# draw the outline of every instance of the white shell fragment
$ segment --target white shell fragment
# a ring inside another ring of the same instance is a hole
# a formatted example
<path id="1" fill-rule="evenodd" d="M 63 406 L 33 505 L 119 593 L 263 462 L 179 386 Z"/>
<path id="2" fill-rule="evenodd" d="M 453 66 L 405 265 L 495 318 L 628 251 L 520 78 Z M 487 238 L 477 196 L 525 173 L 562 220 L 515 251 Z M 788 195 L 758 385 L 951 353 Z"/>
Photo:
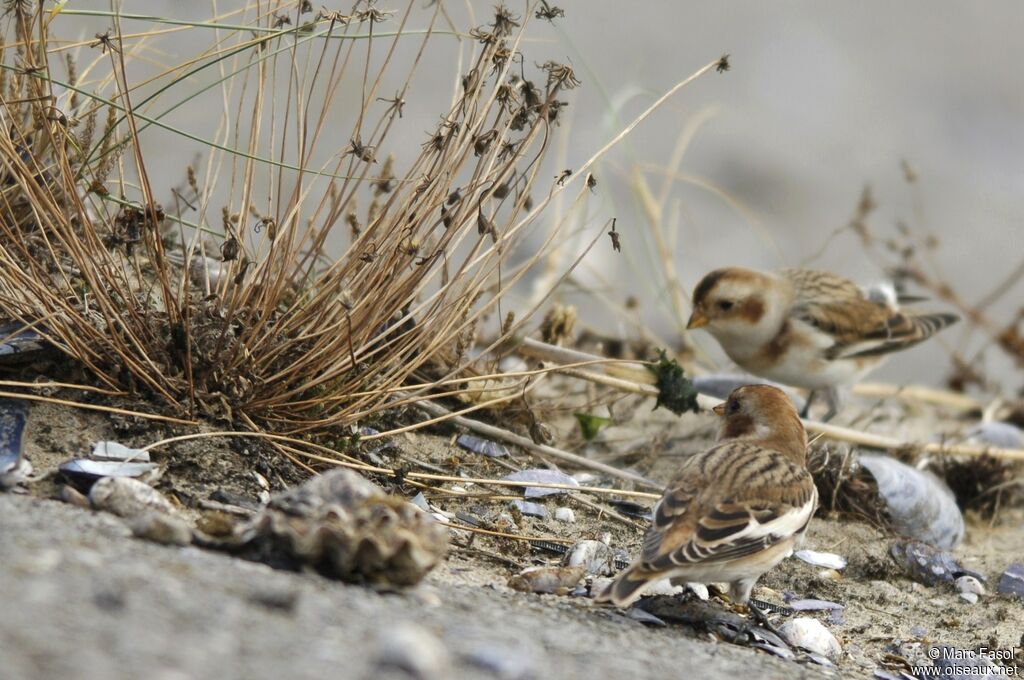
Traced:
<path id="1" fill-rule="evenodd" d="M 953 494 L 945 483 L 932 473 L 915 469 L 888 456 L 865 453 L 859 455 L 860 463 L 876 481 L 880 496 L 884 501 L 894 529 L 899 533 L 944 549 L 955 547 L 963 537 L 965 529 L 962 515 Z"/>
<path id="2" fill-rule="evenodd" d="M 824 568 L 840 570 L 847 566 L 847 560 L 842 556 L 832 553 L 809 550 L 798 550 L 793 556 L 810 565 Z"/>
<path id="3" fill-rule="evenodd" d="M 85 479 L 98 479 L 106 477 L 139 477 L 158 470 L 159 466 L 153 463 L 137 462 L 98 461 L 86 459 L 74 459 L 59 465 L 59 471 L 67 476 Z"/>
<path id="4" fill-rule="evenodd" d="M 604 542 L 593 540 L 585 540 L 579 542 L 567 552 L 563 562 L 565 566 L 572 567 L 581 566 L 585 569 L 587 574 L 606 576 L 614 574 L 616 570 L 615 565 L 615 557 L 610 547 Z"/>
<path id="5" fill-rule="evenodd" d="M 101 461 L 136 462 L 149 463 L 151 461 L 149 452 L 138 449 L 131 448 L 114 441 L 99 441 L 94 446 L 90 457 L 94 460 Z"/>
<path id="6" fill-rule="evenodd" d="M 406 622 L 401 622 L 395 625 L 387 627 L 381 635 L 377 644 L 377 663 L 380 667 L 398 669 L 418 679 L 428 680 L 445 676 L 451 664 L 450 654 L 442 641 L 436 636 L 422 626 Z"/>
<path id="7" fill-rule="evenodd" d="M 542 469 L 528 469 L 511 474 L 503 478 L 507 481 L 532 482 L 546 484 L 560 484 L 575 487 L 579 486 L 578 482 L 572 477 L 556 470 Z M 567 493 L 567 489 L 537 487 L 528 486 L 523 490 L 526 498 L 542 497 Z"/>
<path id="8" fill-rule="evenodd" d="M 133 518 L 153 511 L 168 514 L 175 514 L 175 507 L 158 491 L 137 479 L 106 477 L 94 483 L 89 493 L 89 499 L 94 509 L 106 511 L 124 518 Z"/>
<path id="9" fill-rule="evenodd" d="M 778 629 L 784 639 L 792 645 L 823 656 L 834 662 L 838 660 L 842 652 L 842 647 L 829 630 L 819 620 L 809 617 L 800 617 L 789 620 Z"/>
<path id="10" fill-rule="evenodd" d="M 561 522 L 570 523 L 575 522 L 575 513 L 571 508 L 565 507 L 557 507 L 554 512 L 554 519 Z"/>
<path id="11" fill-rule="evenodd" d="M 985 594 L 985 589 L 980 580 L 973 576 L 969 575 L 962 575 L 955 579 L 954 584 L 958 592 L 962 594 L 970 594 L 981 595 Z"/>

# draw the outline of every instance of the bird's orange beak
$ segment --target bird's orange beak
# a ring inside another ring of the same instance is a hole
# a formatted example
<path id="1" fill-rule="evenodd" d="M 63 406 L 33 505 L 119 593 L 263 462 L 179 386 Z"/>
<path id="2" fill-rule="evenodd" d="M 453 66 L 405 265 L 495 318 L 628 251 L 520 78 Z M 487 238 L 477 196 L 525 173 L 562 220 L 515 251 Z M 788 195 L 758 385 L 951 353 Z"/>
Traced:
<path id="1" fill-rule="evenodd" d="M 697 329 L 706 326 L 709 322 L 709 320 L 699 308 L 695 308 L 689 319 L 687 326 L 687 329 Z"/>
<path id="2" fill-rule="evenodd" d="M 716 415 L 721 416 L 725 416 L 725 401 L 711 408 Z"/>

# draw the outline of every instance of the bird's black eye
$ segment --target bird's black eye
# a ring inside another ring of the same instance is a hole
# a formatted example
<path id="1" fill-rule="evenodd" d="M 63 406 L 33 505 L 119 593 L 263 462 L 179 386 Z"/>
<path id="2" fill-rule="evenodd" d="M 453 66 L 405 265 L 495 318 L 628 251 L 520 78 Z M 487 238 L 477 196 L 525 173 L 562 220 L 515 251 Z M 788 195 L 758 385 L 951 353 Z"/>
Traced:
<path id="1" fill-rule="evenodd" d="M 733 398 L 727 401 L 726 406 L 726 414 L 729 415 L 738 413 L 740 410 L 740 403 L 738 399 Z"/>
<path id="2" fill-rule="evenodd" d="M 717 303 L 718 308 L 723 311 L 729 311 L 734 305 L 733 301 L 726 300 L 722 300 Z"/>

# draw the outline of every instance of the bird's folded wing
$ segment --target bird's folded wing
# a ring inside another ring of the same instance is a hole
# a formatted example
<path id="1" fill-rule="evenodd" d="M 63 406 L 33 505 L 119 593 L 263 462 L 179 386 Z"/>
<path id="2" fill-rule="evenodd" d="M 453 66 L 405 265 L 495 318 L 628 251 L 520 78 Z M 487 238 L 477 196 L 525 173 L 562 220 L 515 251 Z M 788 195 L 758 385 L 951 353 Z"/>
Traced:
<path id="1" fill-rule="evenodd" d="M 851 358 L 875 356 L 903 349 L 924 340 L 957 320 L 956 315 L 946 314 L 916 315 L 894 310 L 887 305 L 868 299 L 861 288 L 852 282 L 827 273 L 796 269 L 782 270 L 782 275 L 793 284 L 795 291 L 793 316 L 829 336 L 832 342 L 826 351 L 828 359 Z"/>
<path id="2" fill-rule="evenodd" d="M 701 490 L 686 488 L 686 479 L 680 479 L 674 487 L 667 491 L 655 512 L 654 523 L 644 543 L 641 560 L 642 567 L 651 571 L 663 571 L 689 564 L 721 562 L 732 560 L 757 553 L 805 529 L 816 505 L 817 495 L 810 473 L 779 455 L 767 457 L 770 466 L 759 471 L 764 483 L 748 483 L 737 487 L 735 493 L 711 502 Z"/>

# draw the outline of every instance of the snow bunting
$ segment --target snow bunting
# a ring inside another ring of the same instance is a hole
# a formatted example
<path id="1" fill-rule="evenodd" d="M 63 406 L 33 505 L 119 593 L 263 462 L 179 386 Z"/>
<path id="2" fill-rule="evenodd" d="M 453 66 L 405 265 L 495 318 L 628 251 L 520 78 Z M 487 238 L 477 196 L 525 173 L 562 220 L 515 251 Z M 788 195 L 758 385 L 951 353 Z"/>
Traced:
<path id="1" fill-rule="evenodd" d="M 806 465 L 807 434 L 789 398 L 780 389 L 765 385 L 749 385 L 736 389 L 725 402 L 713 409 L 722 419 L 717 446 L 687 459 L 655 508 L 653 524 L 648 532 L 638 559 L 595 599 L 626 607 L 640 597 L 647 583 L 669 577 L 673 583 L 729 582 L 729 594 L 734 603 L 745 604 L 757 579 L 790 554 L 806 528 L 817 504 L 817 491 Z"/>
<path id="2" fill-rule="evenodd" d="M 737 267 L 713 270 L 698 283 L 693 294 L 693 311 L 688 324 L 689 329 L 706 328 L 716 339 L 729 357 L 748 372 L 780 383 L 812 390 L 803 411 L 805 416 L 815 396 L 823 392 L 829 405 L 826 421 L 836 413 L 840 404 L 839 387 L 854 383 L 891 353 L 918 344 L 959 319 L 954 314 L 915 314 L 899 310 L 896 294 L 863 289 L 852 282 L 829 273 L 800 269 L 785 269 L 773 274 Z"/>

